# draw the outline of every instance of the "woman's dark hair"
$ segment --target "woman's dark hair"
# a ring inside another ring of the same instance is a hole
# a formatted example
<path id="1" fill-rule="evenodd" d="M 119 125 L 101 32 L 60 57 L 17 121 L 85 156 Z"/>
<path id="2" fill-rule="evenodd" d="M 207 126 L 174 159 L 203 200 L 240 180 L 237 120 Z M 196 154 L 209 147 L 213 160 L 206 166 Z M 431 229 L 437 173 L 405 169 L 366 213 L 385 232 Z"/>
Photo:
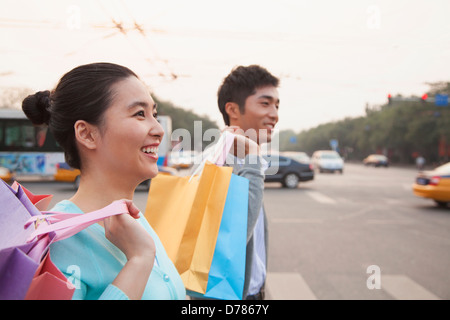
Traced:
<path id="1" fill-rule="evenodd" d="M 58 143 L 64 150 L 66 161 L 71 167 L 81 169 L 80 157 L 76 146 L 74 126 L 76 121 L 82 120 L 95 125 L 101 124 L 103 114 L 111 104 L 113 99 L 112 85 L 131 76 L 138 78 L 134 72 L 127 68 L 119 65 L 108 63 L 94 63 L 77 67 L 67 73 L 62 77 L 54 91 L 40 91 L 24 99 L 22 105 L 23 111 L 33 124 L 38 125 L 46 124 Z"/>
<path id="2" fill-rule="evenodd" d="M 241 114 L 245 114 L 245 101 L 250 95 L 254 94 L 256 90 L 262 87 L 269 86 L 279 87 L 279 79 L 274 76 L 264 68 L 258 65 L 251 65 L 246 67 L 242 66 L 233 69 L 231 73 L 224 79 L 218 91 L 218 103 L 219 109 L 222 114 L 226 126 L 230 124 L 229 117 L 225 109 L 226 103 L 231 102 L 237 103 Z"/>

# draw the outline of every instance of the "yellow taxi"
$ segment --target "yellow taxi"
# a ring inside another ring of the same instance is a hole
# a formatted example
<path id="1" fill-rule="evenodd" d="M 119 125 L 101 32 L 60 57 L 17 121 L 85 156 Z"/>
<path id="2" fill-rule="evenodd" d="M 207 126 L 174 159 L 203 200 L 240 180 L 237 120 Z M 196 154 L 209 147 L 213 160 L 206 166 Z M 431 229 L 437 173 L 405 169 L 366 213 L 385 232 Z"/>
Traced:
<path id="1" fill-rule="evenodd" d="M 0 179 L 4 180 L 5 182 L 9 182 L 13 179 L 13 175 L 11 171 L 8 169 L 4 167 L 0 167 Z"/>
<path id="2" fill-rule="evenodd" d="M 427 198 L 434 200 L 436 204 L 442 207 L 446 207 L 449 202 L 450 204 L 450 162 L 438 167 L 431 171 L 427 171 L 419 172 L 413 185 L 413 191 L 416 196 Z"/>
<path id="3" fill-rule="evenodd" d="M 75 188 L 78 188 L 80 176 L 80 171 L 79 169 L 75 169 L 71 167 L 66 163 L 65 162 L 61 162 L 56 165 L 56 172 L 54 176 L 54 180 L 56 181 L 67 182 L 72 182 L 75 184 Z"/>

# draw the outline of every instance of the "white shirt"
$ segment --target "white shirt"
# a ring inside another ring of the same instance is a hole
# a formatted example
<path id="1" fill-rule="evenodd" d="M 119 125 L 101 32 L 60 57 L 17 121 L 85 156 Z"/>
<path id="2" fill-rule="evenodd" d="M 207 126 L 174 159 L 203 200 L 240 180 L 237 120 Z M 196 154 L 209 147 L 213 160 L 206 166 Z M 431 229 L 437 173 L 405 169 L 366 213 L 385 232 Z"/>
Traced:
<path id="1" fill-rule="evenodd" d="M 251 275 L 248 292 L 248 295 L 253 295 L 258 293 L 263 285 L 265 281 L 266 277 L 266 250 L 265 246 L 264 225 L 264 217 L 263 208 L 262 205 L 254 228 L 253 235 L 253 247 L 254 247 L 252 260 L 251 271 Z M 264 174 L 268 167 L 268 163 L 261 157 L 262 167 L 260 172 Z M 241 165 L 244 165 L 244 160 L 233 156 L 234 163 Z"/>
<path id="2" fill-rule="evenodd" d="M 263 209 L 261 208 L 255 227 L 253 235 L 253 243 L 254 247 L 250 282 L 248 292 L 249 295 L 253 295 L 258 293 L 263 285 L 265 281 L 266 275 L 266 252 L 265 247 L 264 228 L 264 224 Z"/>

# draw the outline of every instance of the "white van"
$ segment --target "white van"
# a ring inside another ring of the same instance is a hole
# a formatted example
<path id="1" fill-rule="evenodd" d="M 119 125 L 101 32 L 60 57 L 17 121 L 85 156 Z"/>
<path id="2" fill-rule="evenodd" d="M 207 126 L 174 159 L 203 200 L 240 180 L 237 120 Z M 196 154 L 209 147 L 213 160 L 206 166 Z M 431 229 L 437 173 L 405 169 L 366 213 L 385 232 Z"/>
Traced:
<path id="1" fill-rule="evenodd" d="M 337 152 L 332 150 L 319 150 L 314 152 L 311 158 L 311 162 L 315 170 L 317 170 L 320 172 L 324 172 L 328 171 L 333 172 L 337 171 L 343 173 L 344 164 L 343 160 Z"/>

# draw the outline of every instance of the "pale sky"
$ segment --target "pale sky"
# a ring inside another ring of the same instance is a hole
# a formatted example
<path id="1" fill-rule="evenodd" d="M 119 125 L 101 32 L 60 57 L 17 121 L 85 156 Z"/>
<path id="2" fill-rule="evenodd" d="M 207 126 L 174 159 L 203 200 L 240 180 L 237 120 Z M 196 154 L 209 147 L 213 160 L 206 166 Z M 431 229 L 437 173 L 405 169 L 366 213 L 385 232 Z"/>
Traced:
<path id="1" fill-rule="evenodd" d="M 150 86 L 153 93 L 162 99 L 171 101 L 177 106 L 192 110 L 201 115 L 207 115 L 222 128 L 223 122 L 217 106 L 216 94 L 221 81 L 237 65 L 260 64 L 281 79 L 278 129 L 292 129 L 298 132 L 326 122 L 363 115 L 366 104 L 373 105 L 386 103 L 388 93 L 419 96 L 428 90 L 427 82 L 450 81 L 450 0 L 444 0 L 240 0 L 163 0 L 54 0 L 0 0 L 0 90 L 10 87 L 28 87 L 34 90 L 52 89 L 64 73 L 81 64 L 102 61 L 118 63 L 131 68 Z M 113 20 L 123 25 L 124 34 L 114 27 Z M 140 33 L 134 22 L 145 31 Z M 179 76 L 174 81 L 171 74 Z"/>

